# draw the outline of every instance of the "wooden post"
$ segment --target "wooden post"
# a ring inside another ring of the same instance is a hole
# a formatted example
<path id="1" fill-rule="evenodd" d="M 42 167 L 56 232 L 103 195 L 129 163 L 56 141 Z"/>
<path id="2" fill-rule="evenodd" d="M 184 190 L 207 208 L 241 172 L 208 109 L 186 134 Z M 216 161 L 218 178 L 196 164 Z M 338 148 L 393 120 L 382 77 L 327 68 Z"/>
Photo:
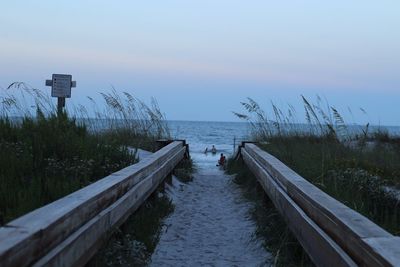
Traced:
<path id="1" fill-rule="evenodd" d="M 53 97 L 57 97 L 57 114 L 61 114 L 65 106 L 65 98 L 70 98 L 71 96 L 71 88 L 76 87 L 76 82 L 72 81 L 72 77 L 71 75 L 63 74 L 53 74 L 51 80 L 46 80 L 46 86 L 50 86 L 52 87 L 51 96 Z"/>
<path id="2" fill-rule="evenodd" d="M 58 114 L 61 114 L 63 110 L 63 109 L 65 106 L 65 98 L 63 97 L 58 97 L 57 110 Z"/>
<path id="3" fill-rule="evenodd" d="M 171 143 L 175 141 L 179 141 L 183 142 L 183 146 L 186 147 L 185 158 L 186 159 L 190 159 L 189 144 L 185 142 L 187 141 L 183 139 L 176 139 L 172 140 L 168 139 L 160 139 L 156 141 L 158 149 L 160 149 Z"/>

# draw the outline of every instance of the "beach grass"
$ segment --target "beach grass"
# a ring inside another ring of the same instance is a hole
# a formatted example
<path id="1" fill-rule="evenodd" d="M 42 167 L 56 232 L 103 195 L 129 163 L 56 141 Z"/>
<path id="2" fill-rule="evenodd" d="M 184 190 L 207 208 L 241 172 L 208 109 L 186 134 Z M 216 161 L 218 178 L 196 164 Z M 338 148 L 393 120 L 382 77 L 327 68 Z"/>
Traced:
<path id="1" fill-rule="evenodd" d="M 398 181 L 398 163 L 392 161 L 399 156 L 397 151 L 393 148 L 377 141 L 373 148 L 366 151 L 361 151 L 324 137 L 315 137 L 294 136 L 283 138 L 270 138 L 268 144 L 260 144 L 261 148 L 271 153 L 302 176 L 327 193 L 351 208 L 362 214 L 393 234 L 400 235 L 400 202 L 397 191 Z"/>
<path id="2" fill-rule="evenodd" d="M 242 104 L 245 108 L 246 113 L 236 113 L 238 117 L 248 121 L 251 127 L 253 141 L 257 141 L 260 147 L 275 156 L 306 179 L 327 193 L 351 208 L 359 212 L 390 232 L 396 235 L 400 235 L 400 207 L 399 203 L 400 173 L 400 137 L 392 136 L 382 127 L 373 129 L 370 125 L 351 127 L 347 124 L 337 109 L 325 103 L 319 98 L 315 104 L 302 96 L 306 119 L 306 124 L 299 124 L 295 110 L 289 106 L 288 111 L 284 112 L 272 103 L 272 113 L 268 114 L 252 98 Z"/>
<path id="3" fill-rule="evenodd" d="M 159 138 L 169 138 L 169 132 L 164 116 L 160 111 L 155 100 L 149 105 L 127 93 L 118 94 L 115 90 L 101 94 L 104 108 L 93 107 L 94 113 L 92 118 L 85 107 L 81 106 L 70 108 L 58 113 L 49 96 L 23 83 L 13 83 L 7 88 L 0 91 L 0 226 L 15 218 L 64 196 L 96 181 L 137 161 L 134 148 L 138 148 L 154 151 L 158 148 L 154 142 Z"/>
<path id="4" fill-rule="evenodd" d="M 244 107 L 245 113 L 235 112 L 236 116 L 248 122 L 251 130 L 251 140 L 257 143 L 259 147 L 273 155 L 316 186 L 346 205 L 370 219 L 383 228 L 395 235 L 400 235 L 400 137 L 391 135 L 384 127 L 373 127 L 368 123 L 364 125 L 348 125 L 338 110 L 322 100 L 318 96 L 315 104 L 302 96 L 301 100 L 304 106 L 305 122 L 300 122 L 296 111 L 290 104 L 285 110 L 272 103 L 269 113 L 259 106 L 257 102 L 250 98 L 240 104 Z M 264 247 L 271 252 L 275 259 L 275 265 L 282 266 L 307 266 L 313 264 L 299 243 L 291 233 L 285 222 L 254 177 L 242 161 L 229 159 L 228 172 L 236 175 L 234 181 L 242 187 L 245 195 L 255 203 L 255 207 L 252 211 L 252 216 L 257 226 L 256 235 L 264 240 Z"/>
<path id="5" fill-rule="evenodd" d="M 113 89 L 111 92 L 101 94 L 103 102 L 102 108 L 89 96 L 94 112 L 91 116 L 86 107 L 79 105 L 58 113 L 49 97 L 23 83 L 14 83 L 0 96 L 0 226 L 15 218 L 64 196 L 138 161 L 135 148 L 155 152 L 158 148 L 156 140 L 170 137 L 169 130 L 164 117 L 154 98 L 149 105 L 127 93 L 119 93 Z M 143 266 L 147 264 L 157 244 L 163 225 L 163 219 L 173 211 L 174 207 L 162 184 L 158 189 L 132 214 L 124 224 L 110 231 L 104 246 L 88 264 L 90 266 Z M 194 167 L 192 160 L 189 158 L 182 161 L 173 172 L 180 181 L 190 181 Z M 30 103 L 35 107 L 35 112 L 31 111 Z"/>
<path id="6" fill-rule="evenodd" d="M 75 120 L 70 118 L 64 113 L 56 115 L 45 116 L 39 111 L 35 118 L 24 117 L 21 123 L 15 124 L 7 118 L 0 118 L 0 212 L 3 224 L 32 210 L 51 202 L 112 173 L 135 162 L 135 155 L 126 148 L 114 143 L 106 142 L 101 136 L 90 134 L 84 126 L 77 125 Z"/>

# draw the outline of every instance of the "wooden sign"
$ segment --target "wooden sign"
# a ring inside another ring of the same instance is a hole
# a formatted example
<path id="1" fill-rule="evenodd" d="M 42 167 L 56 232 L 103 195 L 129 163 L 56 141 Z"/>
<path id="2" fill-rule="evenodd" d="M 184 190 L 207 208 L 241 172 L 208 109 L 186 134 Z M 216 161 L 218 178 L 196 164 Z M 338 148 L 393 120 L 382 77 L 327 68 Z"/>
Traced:
<path id="1" fill-rule="evenodd" d="M 60 113 L 65 106 L 65 98 L 70 98 L 71 96 L 71 89 L 72 87 L 76 87 L 76 82 L 72 80 L 72 75 L 64 74 L 53 74 L 52 76 L 52 80 L 46 80 L 46 86 L 50 86 L 52 87 L 51 96 L 53 97 L 57 97 L 58 99 L 58 103 L 57 108 Z"/>

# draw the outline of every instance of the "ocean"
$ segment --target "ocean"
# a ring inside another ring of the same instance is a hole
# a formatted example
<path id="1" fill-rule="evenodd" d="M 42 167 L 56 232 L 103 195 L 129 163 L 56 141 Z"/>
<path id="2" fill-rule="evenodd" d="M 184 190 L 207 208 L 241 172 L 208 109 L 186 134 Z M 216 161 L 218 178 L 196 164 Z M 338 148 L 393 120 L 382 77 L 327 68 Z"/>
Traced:
<path id="1" fill-rule="evenodd" d="M 191 153 L 203 153 L 206 148 L 210 149 L 214 144 L 219 152 L 231 155 L 234 151 L 234 146 L 237 146 L 242 141 L 247 141 L 251 140 L 251 133 L 250 125 L 245 122 L 218 122 L 196 121 L 167 121 L 173 139 L 185 139 L 190 146 Z M 369 126 L 368 132 L 371 133 L 379 130 L 386 131 L 391 135 L 396 136 L 400 136 L 400 126 Z M 362 134 L 362 130 L 365 129 L 365 126 L 355 125 L 348 125 L 347 128 L 348 133 L 352 135 L 357 134 Z M 292 127 L 298 131 L 303 131 L 307 132 L 310 126 L 307 124 L 297 124 Z"/>
<path id="2" fill-rule="evenodd" d="M 170 129 L 172 138 L 175 139 L 185 139 L 190 147 L 190 152 L 193 154 L 203 153 L 207 147 L 210 150 L 213 144 L 219 153 L 230 155 L 234 152 L 234 145 L 238 145 L 242 141 L 250 139 L 250 129 L 248 124 L 243 122 L 212 122 L 190 121 L 168 121 L 168 125 Z"/>

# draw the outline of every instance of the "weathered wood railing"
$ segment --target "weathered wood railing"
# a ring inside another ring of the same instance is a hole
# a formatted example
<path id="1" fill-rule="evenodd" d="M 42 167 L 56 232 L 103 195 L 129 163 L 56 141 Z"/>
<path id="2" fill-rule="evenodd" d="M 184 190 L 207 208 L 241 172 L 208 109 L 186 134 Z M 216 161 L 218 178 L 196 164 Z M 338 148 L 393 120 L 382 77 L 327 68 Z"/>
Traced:
<path id="1" fill-rule="evenodd" d="M 185 142 L 176 141 L 169 144 L 137 164 L 129 166 L 67 196 L 12 221 L 0 229 L 0 266 L 80 266 L 86 263 L 94 254 L 101 245 L 103 240 L 115 226 L 119 225 L 130 216 L 158 186 L 161 182 L 183 158 L 186 152 Z"/>
<path id="2" fill-rule="evenodd" d="M 400 238 L 392 235 L 375 224 L 365 217 L 344 205 L 328 195 L 307 181 L 277 159 L 252 143 L 243 143 L 240 153 L 246 164 L 254 174 L 278 210 L 283 216 L 292 231 L 316 265 L 321 266 L 400 266 Z"/>

